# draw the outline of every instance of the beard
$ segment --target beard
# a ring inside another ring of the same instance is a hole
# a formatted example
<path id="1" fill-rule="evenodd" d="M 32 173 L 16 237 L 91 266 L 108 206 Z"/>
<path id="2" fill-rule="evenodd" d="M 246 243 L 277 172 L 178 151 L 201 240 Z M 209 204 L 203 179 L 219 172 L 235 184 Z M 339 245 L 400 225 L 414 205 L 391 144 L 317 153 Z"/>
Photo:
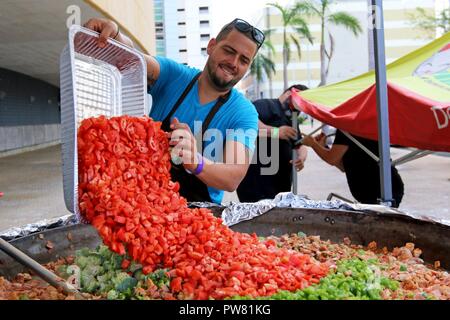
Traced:
<path id="1" fill-rule="evenodd" d="M 234 87 L 240 80 L 240 78 L 229 80 L 231 81 L 226 81 L 222 79 L 221 79 L 217 76 L 216 72 L 213 71 L 211 66 L 211 62 L 208 61 L 207 65 L 206 66 L 209 77 L 213 83 L 216 88 L 221 91 L 227 91 Z"/>

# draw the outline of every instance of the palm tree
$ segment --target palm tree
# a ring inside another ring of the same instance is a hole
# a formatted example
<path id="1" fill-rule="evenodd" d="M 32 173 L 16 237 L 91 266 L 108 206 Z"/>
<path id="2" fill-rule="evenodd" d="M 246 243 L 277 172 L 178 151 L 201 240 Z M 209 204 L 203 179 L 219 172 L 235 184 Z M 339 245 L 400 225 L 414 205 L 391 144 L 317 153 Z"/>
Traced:
<path id="1" fill-rule="evenodd" d="M 321 43 L 320 47 L 321 67 L 321 82 L 318 86 L 325 85 L 329 69 L 330 61 L 333 56 L 334 48 L 334 39 L 331 33 L 327 29 L 328 36 L 330 40 L 330 48 L 328 51 L 325 45 L 325 30 L 328 24 L 332 24 L 338 26 L 342 26 L 351 31 L 356 36 L 362 33 L 362 28 L 357 18 L 345 12 L 341 12 L 329 13 L 332 0 L 317 0 L 315 1 L 303 1 L 298 3 L 297 6 L 298 10 L 310 16 L 316 16 L 320 18 L 321 22 Z"/>
<path id="2" fill-rule="evenodd" d="M 302 18 L 300 9 L 297 4 L 292 7 L 283 7 L 277 3 L 270 3 L 266 4 L 277 9 L 281 12 L 283 27 L 283 77 L 284 89 L 285 91 L 288 87 L 287 67 L 291 59 L 291 49 L 290 51 L 291 40 L 297 48 L 299 59 L 301 59 L 300 37 L 305 37 L 312 45 L 313 41 L 308 25 L 304 19 Z M 296 34 L 292 33 L 288 36 L 287 28 L 290 27 L 296 31 Z"/>
<path id="3" fill-rule="evenodd" d="M 263 33 L 265 33 L 266 39 L 263 44 L 253 61 L 253 62 L 250 68 L 250 74 L 255 78 L 256 82 L 256 99 L 260 98 L 259 97 L 260 85 L 263 79 L 265 74 L 270 82 L 272 77 L 276 72 L 275 68 L 275 64 L 271 58 L 275 52 L 274 46 L 268 38 L 269 38 L 271 30 L 268 30 Z"/>
<path id="4" fill-rule="evenodd" d="M 435 38 L 437 31 L 444 34 L 450 31 L 450 9 L 445 9 L 440 12 L 438 16 L 428 14 L 424 8 L 416 8 L 416 13 L 408 16 L 414 28 L 415 27 L 424 30 L 431 38 Z"/>

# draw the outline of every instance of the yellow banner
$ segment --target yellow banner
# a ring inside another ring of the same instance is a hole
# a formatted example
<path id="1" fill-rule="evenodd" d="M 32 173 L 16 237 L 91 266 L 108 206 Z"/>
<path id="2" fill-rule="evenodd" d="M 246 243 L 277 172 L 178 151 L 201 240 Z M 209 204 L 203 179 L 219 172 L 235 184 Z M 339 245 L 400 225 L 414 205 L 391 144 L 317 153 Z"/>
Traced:
<path id="1" fill-rule="evenodd" d="M 446 34 L 423 47 L 412 52 L 387 65 L 387 76 L 388 82 L 399 86 L 421 96 L 440 102 L 450 102 L 450 31 Z M 338 83 L 301 92 L 298 94 L 312 102 L 331 108 L 336 107 L 370 87 L 375 83 L 375 74 L 373 70 L 357 77 Z"/>

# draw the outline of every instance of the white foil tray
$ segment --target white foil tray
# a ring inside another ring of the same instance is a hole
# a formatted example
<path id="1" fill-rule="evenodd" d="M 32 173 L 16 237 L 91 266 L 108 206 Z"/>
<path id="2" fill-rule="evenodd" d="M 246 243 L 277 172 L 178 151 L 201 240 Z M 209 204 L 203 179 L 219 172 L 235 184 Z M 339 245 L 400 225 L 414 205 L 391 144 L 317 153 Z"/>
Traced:
<path id="1" fill-rule="evenodd" d="M 81 221 L 78 205 L 78 168 L 77 145 L 77 129 L 83 119 L 103 115 L 110 117 L 122 115 L 139 116 L 148 115 L 150 110 L 147 99 L 147 84 L 146 65 L 143 55 L 136 50 L 123 45 L 109 38 L 105 48 L 97 47 L 98 33 L 79 26 L 72 26 L 69 31 L 69 40 L 60 57 L 61 126 L 63 182 L 64 196 L 66 206 L 69 211 L 76 214 L 78 220 Z"/>

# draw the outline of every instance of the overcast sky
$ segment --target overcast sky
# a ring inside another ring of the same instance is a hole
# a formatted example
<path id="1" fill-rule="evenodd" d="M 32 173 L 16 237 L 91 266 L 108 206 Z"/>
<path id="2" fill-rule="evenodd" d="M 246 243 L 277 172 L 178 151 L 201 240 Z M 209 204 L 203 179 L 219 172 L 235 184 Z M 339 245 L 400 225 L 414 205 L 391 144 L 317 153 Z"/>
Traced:
<path id="1" fill-rule="evenodd" d="M 231 21 L 235 18 L 240 18 L 245 20 L 252 24 L 256 24 L 258 17 L 258 12 L 261 12 L 261 9 L 265 7 L 267 3 L 278 3 L 284 6 L 288 3 L 294 2 L 291 0 L 228 0 L 224 1 L 220 0 L 221 1 L 214 1 L 215 9 L 216 14 L 213 16 L 215 30 L 214 31 L 216 34 L 222 26 Z"/>

